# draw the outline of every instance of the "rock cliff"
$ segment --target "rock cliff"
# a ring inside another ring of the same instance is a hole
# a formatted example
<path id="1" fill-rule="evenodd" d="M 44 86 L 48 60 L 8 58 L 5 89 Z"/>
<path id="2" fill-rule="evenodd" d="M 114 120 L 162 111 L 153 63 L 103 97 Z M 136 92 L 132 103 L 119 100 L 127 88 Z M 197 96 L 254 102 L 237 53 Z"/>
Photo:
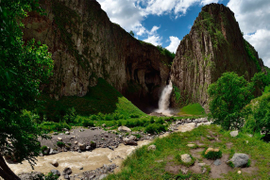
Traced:
<path id="1" fill-rule="evenodd" d="M 33 38 L 43 43 L 47 44 L 54 60 L 54 74 L 49 83 L 43 86 L 44 90 L 57 100 L 63 96 L 82 96 L 86 95 L 89 89 L 97 84 L 97 79 L 102 78 L 104 79 L 135 104 L 143 109 L 148 106 L 157 105 L 161 89 L 166 83 L 169 77 L 169 65 L 172 59 L 164 55 L 154 46 L 137 40 L 124 30 L 118 25 L 111 22 L 96 0 L 71 0 L 67 1 L 63 0 L 41 0 L 40 4 L 47 14 L 43 16 L 31 11 L 28 17 L 23 21 L 25 25 L 24 34 L 24 38 L 26 41 Z"/>
<path id="2" fill-rule="evenodd" d="M 207 90 L 209 85 L 214 82 L 226 71 L 236 71 L 239 75 L 243 75 L 246 79 L 250 80 L 256 72 L 261 71 L 263 64 L 262 60 L 258 58 L 258 54 L 250 44 L 246 41 L 244 39 L 238 24 L 235 19 L 234 14 L 230 9 L 220 4 L 211 4 L 203 7 L 199 15 L 196 19 L 190 33 L 184 37 L 179 46 L 176 53 L 176 56 L 173 62 L 171 72 L 171 79 L 174 86 L 174 96 L 171 98 L 173 106 L 182 106 L 189 103 L 198 102 L 207 109 L 207 103 L 208 99 Z"/>

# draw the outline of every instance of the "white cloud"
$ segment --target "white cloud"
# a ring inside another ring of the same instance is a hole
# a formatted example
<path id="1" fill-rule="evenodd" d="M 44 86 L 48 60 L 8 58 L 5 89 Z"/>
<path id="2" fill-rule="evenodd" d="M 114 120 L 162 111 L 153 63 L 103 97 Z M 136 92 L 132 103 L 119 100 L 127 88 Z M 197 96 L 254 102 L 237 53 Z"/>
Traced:
<path id="1" fill-rule="evenodd" d="M 165 48 L 170 51 L 175 53 L 177 49 L 177 47 L 178 47 L 180 43 L 180 39 L 176 37 L 172 36 L 170 36 L 170 41 L 171 41 L 170 45 Z"/>
<path id="2" fill-rule="evenodd" d="M 258 49 L 262 59 L 263 59 L 266 66 L 270 67 L 270 55 L 269 46 L 270 34 L 270 30 L 262 29 L 258 30 L 257 29 L 256 33 L 249 35 L 245 35 L 244 38 L 250 42 L 255 48 L 257 51 Z"/>
<path id="3" fill-rule="evenodd" d="M 162 38 L 160 36 L 156 35 L 150 35 L 152 36 L 148 36 L 148 38 L 143 40 L 144 41 L 152 44 L 156 46 L 159 45 L 163 44 L 161 42 Z"/>
<path id="4" fill-rule="evenodd" d="M 268 51 L 270 48 L 270 38 L 269 34 L 270 28 L 270 1 L 268 0 L 230 0 L 228 4 L 227 5 L 235 14 L 236 19 L 239 23 L 242 32 L 243 31 L 245 35 L 244 37 L 255 47 L 255 49 L 258 51 L 259 55 L 267 66 L 270 67 L 270 61 L 269 63 L 270 55 Z"/>
<path id="5" fill-rule="evenodd" d="M 220 1 L 218 0 L 202 0 L 200 4 L 204 5 L 202 6 L 212 3 L 218 3 Z"/>
<path id="6" fill-rule="evenodd" d="M 111 21 L 118 24 L 129 32 L 129 31 L 134 29 L 138 29 L 142 27 L 141 22 L 143 21 L 144 17 L 141 7 L 135 6 L 135 2 L 138 0 L 97 0 L 100 4 L 102 9 L 106 12 L 109 17 Z"/>

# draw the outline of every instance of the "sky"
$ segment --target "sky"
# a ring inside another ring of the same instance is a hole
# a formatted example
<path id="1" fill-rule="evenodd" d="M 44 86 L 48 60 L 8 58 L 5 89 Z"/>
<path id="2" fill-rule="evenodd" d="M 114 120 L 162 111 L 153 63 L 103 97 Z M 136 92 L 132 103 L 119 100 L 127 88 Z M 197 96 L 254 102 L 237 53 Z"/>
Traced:
<path id="1" fill-rule="evenodd" d="M 111 21 L 118 24 L 128 32 L 133 31 L 135 35 L 135 38 L 151 43 L 154 45 L 160 45 L 172 52 L 176 52 L 178 45 L 185 35 L 188 34 L 196 18 L 204 5 L 211 3 L 218 3 L 223 4 L 228 7 L 233 11 L 246 40 L 255 47 L 259 54 L 259 57 L 263 59 L 265 65 L 270 67 L 270 0 L 96 0 L 101 4 L 101 8 L 106 12 Z"/>

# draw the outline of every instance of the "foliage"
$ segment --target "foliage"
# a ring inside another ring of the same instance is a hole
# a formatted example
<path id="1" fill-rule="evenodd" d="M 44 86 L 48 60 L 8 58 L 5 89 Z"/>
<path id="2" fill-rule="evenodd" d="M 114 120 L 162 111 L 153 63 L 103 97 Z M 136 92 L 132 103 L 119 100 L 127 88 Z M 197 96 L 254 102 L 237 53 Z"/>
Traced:
<path id="1" fill-rule="evenodd" d="M 269 134 L 270 130 L 270 92 L 265 91 L 265 92 L 262 96 L 255 99 L 254 99 L 250 105 L 245 108 L 247 109 L 251 109 L 250 113 L 246 116 L 246 123 L 243 129 L 246 132 L 254 134 L 255 133 L 260 133 L 262 130 L 267 134 L 265 135 Z M 266 91 L 268 88 L 267 86 Z"/>
<path id="2" fill-rule="evenodd" d="M 57 141 L 57 146 L 62 147 L 66 146 L 65 145 L 65 143 L 61 141 Z"/>
<path id="3" fill-rule="evenodd" d="M 38 4 L 33 0 L 27 1 L 25 0 L 17 1 L 0 1 L 0 26 L 1 28 L 0 35 L 0 102 L 1 106 L 0 111 L 0 152 L 13 153 L 18 161 L 26 159 L 33 165 L 34 157 L 38 155 L 40 149 L 37 137 L 42 134 L 33 121 L 36 119 L 34 114 L 27 113 L 22 109 L 32 110 L 37 104 L 36 98 L 39 94 L 39 85 L 41 81 L 45 81 L 52 73 L 53 66 L 53 62 L 47 46 L 33 40 L 29 40 L 27 44 L 23 42 L 21 28 L 24 28 L 20 20 L 26 16 L 26 11 L 38 10 Z M 0 170 L 0 177 L 18 179 L 12 172 L 7 171 L 3 174 Z M 9 143 L 9 147 L 5 145 Z M 1 164 L 1 168 L 4 168 Z"/>
<path id="4" fill-rule="evenodd" d="M 206 155 L 205 152 L 206 152 L 207 148 L 202 152 L 202 156 L 208 159 L 217 160 L 215 159 L 220 159 L 222 156 L 222 152 L 220 150 L 217 152 L 213 151 L 209 151 Z"/>
<path id="5" fill-rule="evenodd" d="M 162 125 L 163 124 L 154 123 L 153 124 L 149 124 L 145 129 L 145 132 L 152 134 L 162 132 L 162 131 L 165 132 L 166 130 L 166 126 Z"/>
<path id="6" fill-rule="evenodd" d="M 260 72 L 255 74 L 254 75 L 252 79 L 252 83 L 253 82 L 255 87 L 259 88 L 261 91 L 262 92 L 263 92 L 266 86 L 270 85 L 270 78 L 269 74 L 268 77 L 264 72 Z"/>
<path id="7" fill-rule="evenodd" d="M 157 48 L 160 52 L 162 54 L 170 58 L 170 59 L 174 59 L 175 57 L 175 53 L 170 52 L 170 51 L 165 48 L 163 48 L 163 47 L 159 45 L 155 47 L 157 47 Z"/>
<path id="8" fill-rule="evenodd" d="M 89 120 L 84 120 L 83 122 L 83 126 L 86 127 L 90 126 L 88 127 L 94 127 L 94 122 Z"/>
<path id="9" fill-rule="evenodd" d="M 56 122 L 45 121 L 43 122 L 39 125 L 39 128 L 45 131 L 45 132 L 49 132 L 54 131 L 54 132 L 61 131 L 65 128 L 70 130 L 72 128 L 65 122 L 60 122 L 58 123 Z"/>
<path id="10" fill-rule="evenodd" d="M 134 33 L 135 32 L 131 31 L 128 33 L 133 37 L 134 37 Z"/>
<path id="11" fill-rule="evenodd" d="M 254 48 L 245 40 L 245 49 L 248 55 L 249 59 L 255 63 L 256 65 L 256 67 L 259 73 L 261 71 L 261 67 L 257 58 L 256 57 L 256 52 Z"/>
<path id="12" fill-rule="evenodd" d="M 73 107 L 68 109 L 66 114 L 63 118 L 64 121 L 68 123 L 74 123 L 76 118 L 76 111 Z"/>
<path id="13" fill-rule="evenodd" d="M 209 108 L 211 113 L 209 116 L 213 119 L 214 123 L 220 124 L 224 129 L 228 130 L 233 128 L 237 129 L 243 126 L 243 117 L 248 113 L 244 110 L 242 110 L 244 106 L 248 104 L 252 98 L 253 85 L 245 80 L 243 76 L 239 77 L 236 73 L 232 72 L 227 72 L 222 75 L 217 81 L 209 86 L 208 91 L 210 98 Z"/>

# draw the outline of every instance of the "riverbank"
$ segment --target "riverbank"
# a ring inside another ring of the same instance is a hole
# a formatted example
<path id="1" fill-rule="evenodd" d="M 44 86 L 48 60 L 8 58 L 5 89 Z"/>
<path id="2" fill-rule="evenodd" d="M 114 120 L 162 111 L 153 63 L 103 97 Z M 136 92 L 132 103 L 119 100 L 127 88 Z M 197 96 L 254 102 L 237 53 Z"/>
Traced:
<path id="1" fill-rule="evenodd" d="M 68 167 L 72 170 L 71 178 L 79 179 L 86 176 L 90 178 L 89 174 L 96 175 L 95 178 L 103 175 L 99 173 L 93 174 L 93 170 L 102 169 L 103 166 L 110 166 L 114 167 L 116 172 L 119 170 L 119 167 L 124 159 L 129 155 L 137 148 L 150 143 L 156 138 L 166 136 L 173 132 L 190 130 L 196 127 L 198 124 L 208 122 L 204 117 L 200 119 L 193 119 L 177 120 L 170 125 L 168 132 L 164 132 L 155 135 L 147 134 L 140 132 L 133 132 L 105 131 L 100 128 L 91 128 L 87 129 L 83 128 L 77 128 L 58 134 L 51 134 L 51 140 L 41 140 L 41 144 L 48 147 L 47 151 L 49 155 L 46 155 L 37 157 L 37 163 L 34 167 L 35 172 L 49 173 L 52 170 L 56 170 L 63 175 L 63 170 Z M 25 161 L 21 164 L 9 163 L 9 167 L 17 174 L 24 173 L 28 173 L 32 171 L 31 166 Z M 138 144 L 128 145 L 123 145 L 128 139 L 133 139 Z M 62 147 L 57 146 L 57 142 L 62 142 L 70 147 L 68 149 L 66 146 Z M 91 147 L 91 142 L 96 144 L 96 148 Z M 109 167 L 110 171 L 106 172 L 105 174 L 113 172 Z M 56 167 L 55 164 L 59 164 Z"/>

